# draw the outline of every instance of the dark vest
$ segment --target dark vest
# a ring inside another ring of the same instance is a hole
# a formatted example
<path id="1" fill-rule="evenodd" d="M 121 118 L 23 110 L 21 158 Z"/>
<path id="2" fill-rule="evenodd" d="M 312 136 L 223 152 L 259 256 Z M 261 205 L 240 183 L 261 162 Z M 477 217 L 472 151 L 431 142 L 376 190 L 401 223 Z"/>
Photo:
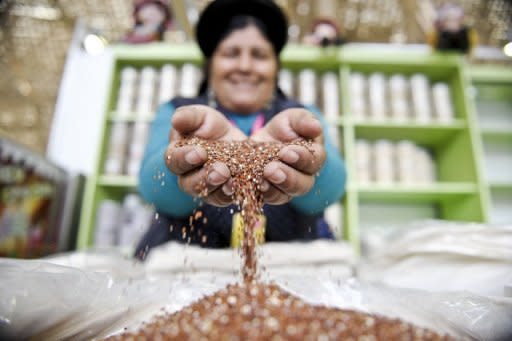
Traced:
<path id="1" fill-rule="evenodd" d="M 157 211 L 149 229 L 140 242 L 136 250 L 136 257 L 143 259 L 149 250 L 153 247 L 171 240 L 213 248 L 230 247 L 233 212 L 237 211 L 235 205 L 224 207 L 218 207 L 203 203 L 196 211 L 203 213 L 194 215 L 200 219 L 195 220 L 191 218 L 176 218 Z M 289 204 L 275 206 L 271 205 L 264 205 L 264 213 L 266 217 L 265 241 L 311 240 L 322 237 L 333 237 L 329 235 L 319 235 L 318 230 L 326 231 L 323 214 L 309 215 L 298 212 Z M 270 108 L 264 110 L 265 123 L 278 113 L 289 108 L 304 107 L 299 103 L 279 96 Z M 200 96 L 196 98 L 188 98 L 176 97 L 170 103 L 176 108 L 186 105 L 199 104 L 207 105 L 208 102 L 206 96 Z M 225 113 L 224 108 L 216 108 L 221 112 Z"/>

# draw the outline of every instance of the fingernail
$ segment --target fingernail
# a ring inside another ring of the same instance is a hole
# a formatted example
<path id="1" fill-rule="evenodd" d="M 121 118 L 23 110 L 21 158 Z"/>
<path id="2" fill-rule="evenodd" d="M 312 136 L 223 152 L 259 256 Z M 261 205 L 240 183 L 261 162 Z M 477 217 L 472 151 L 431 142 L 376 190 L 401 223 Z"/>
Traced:
<path id="1" fill-rule="evenodd" d="M 233 195 L 234 192 L 231 186 L 230 187 L 227 183 L 222 186 L 222 191 L 223 191 L 225 195 L 229 196 Z"/>
<path id="2" fill-rule="evenodd" d="M 270 183 L 269 185 L 268 181 L 263 180 L 261 184 L 260 183 L 260 188 L 259 188 L 261 192 L 266 192 L 269 190 L 270 186 Z"/>
<path id="3" fill-rule="evenodd" d="M 284 153 L 281 158 L 283 161 L 289 164 L 292 164 L 298 161 L 299 159 L 299 154 L 296 152 L 292 150 L 289 150 Z"/>
<path id="4" fill-rule="evenodd" d="M 218 172 L 214 170 L 208 174 L 208 182 L 212 185 L 216 186 L 221 184 L 227 179 Z"/>
<path id="5" fill-rule="evenodd" d="M 271 176 L 270 179 L 273 183 L 278 184 L 279 184 L 285 181 L 286 180 L 286 176 L 284 172 L 280 169 L 279 168 L 275 170 Z"/>
<path id="6" fill-rule="evenodd" d="M 201 156 L 200 155 L 196 150 L 192 150 L 185 155 L 185 159 L 189 164 L 194 165 L 199 164 L 202 160 Z"/>

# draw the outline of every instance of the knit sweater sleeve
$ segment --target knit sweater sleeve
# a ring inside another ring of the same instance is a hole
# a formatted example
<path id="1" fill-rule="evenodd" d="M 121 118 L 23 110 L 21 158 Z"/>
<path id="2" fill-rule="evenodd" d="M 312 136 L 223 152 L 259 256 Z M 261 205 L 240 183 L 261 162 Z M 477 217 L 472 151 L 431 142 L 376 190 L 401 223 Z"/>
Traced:
<path id="1" fill-rule="evenodd" d="M 170 103 L 164 103 L 157 111 L 156 116 L 151 125 L 149 136 L 139 174 L 139 191 L 142 197 L 149 203 L 154 205 L 157 210 L 175 217 L 188 217 L 199 204 L 190 196 L 179 188 L 176 175 L 170 172 L 165 163 L 165 152 L 169 143 L 169 134 L 171 130 L 171 118 L 175 110 L 174 106 Z"/>
<path id="2" fill-rule="evenodd" d="M 326 153 L 326 160 L 319 173 L 316 177 L 314 186 L 309 192 L 302 196 L 292 199 L 291 205 L 300 212 L 306 214 L 317 214 L 322 212 L 326 207 L 335 202 L 340 200 L 345 191 L 346 177 L 346 170 L 345 165 L 336 146 L 333 144 L 329 135 L 327 122 L 317 109 L 313 107 L 308 107 L 309 110 L 314 113 L 320 121 L 323 128 L 324 142 Z"/>

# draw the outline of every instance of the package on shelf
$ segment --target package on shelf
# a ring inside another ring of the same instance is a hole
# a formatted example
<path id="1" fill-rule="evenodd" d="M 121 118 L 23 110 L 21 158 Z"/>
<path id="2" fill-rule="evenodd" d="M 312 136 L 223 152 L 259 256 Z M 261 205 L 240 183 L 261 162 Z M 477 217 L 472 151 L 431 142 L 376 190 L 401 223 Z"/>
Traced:
<path id="1" fill-rule="evenodd" d="M 413 112 L 414 118 L 417 122 L 422 123 L 430 123 L 433 119 L 431 104 L 430 99 L 430 90 L 429 81 L 427 77 L 423 74 L 415 74 L 410 77 L 411 95 L 413 107 Z"/>
<path id="2" fill-rule="evenodd" d="M 389 89 L 390 111 L 390 116 L 393 121 L 402 122 L 409 120 L 409 102 L 408 89 L 409 89 L 406 77 L 400 74 L 395 74 L 389 77 Z"/>
<path id="3" fill-rule="evenodd" d="M 339 115 L 339 110 L 340 106 L 339 99 L 339 81 L 337 76 L 335 72 L 330 71 L 324 73 L 321 77 L 322 106 L 323 112 L 326 118 L 334 122 Z"/>
<path id="4" fill-rule="evenodd" d="M 136 69 L 132 67 L 124 67 L 121 71 L 120 83 L 117 102 L 116 109 L 117 115 L 121 117 L 130 115 L 133 111 L 134 107 L 133 107 L 136 96 L 135 97 L 137 83 L 138 79 L 138 74 Z"/>
<path id="5" fill-rule="evenodd" d="M 417 145 L 411 141 L 405 140 L 394 142 L 383 139 L 372 142 L 360 139 L 355 142 L 356 172 L 356 177 L 358 182 L 363 183 L 374 182 L 386 184 L 387 183 L 402 183 L 406 184 L 431 183 L 436 181 L 437 176 L 435 162 L 430 152 L 423 147 Z"/>
<path id="6" fill-rule="evenodd" d="M 416 180 L 416 176 L 417 166 L 415 162 L 415 156 L 417 152 L 417 146 L 409 140 L 403 140 L 396 143 L 395 148 L 395 156 L 397 168 L 396 171 L 397 181 L 405 183 L 414 183 Z"/>
<path id="7" fill-rule="evenodd" d="M 355 143 L 355 153 L 356 175 L 357 181 L 363 183 L 371 181 L 371 167 L 372 151 L 372 147 L 368 141 L 359 139 Z"/>
<path id="8" fill-rule="evenodd" d="M 154 67 L 147 66 L 141 69 L 140 75 L 140 79 L 138 87 L 137 99 L 136 104 L 136 116 L 141 119 L 146 118 L 150 118 L 153 116 L 155 92 L 156 92 L 157 72 Z"/>
<path id="9" fill-rule="evenodd" d="M 196 96 L 198 88 L 199 83 L 201 79 L 201 71 L 199 67 L 194 64 L 190 63 L 185 63 L 181 68 L 180 86 L 178 92 L 179 95 L 185 97 L 191 97 Z"/>
<path id="10" fill-rule="evenodd" d="M 139 172 L 140 166 L 143 156 L 145 149 L 150 127 L 149 123 L 145 121 L 135 122 L 132 126 L 132 132 L 129 147 L 129 151 L 127 163 L 126 168 L 126 174 L 130 176 L 137 176 Z"/>
<path id="11" fill-rule="evenodd" d="M 431 183 L 435 181 L 437 177 L 435 163 L 433 158 L 431 154 L 427 149 L 423 148 L 416 148 L 415 159 L 416 166 L 417 170 L 416 182 L 421 183 Z"/>
<path id="12" fill-rule="evenodd" d="M 340 114 L 340 104 L 339 81 L 338 74 L 334 71 L 328 71 L 320 73 L 310 68 L 305 68 L 295 73 L 289 69 L 281 69 L 278 78 L 278 84 L 283 93 L 289 97 L 297 99 L 301 103 L 307 106 L 312 105 L 318 107 L 324 115 L 331 121 L 335 121 Z"/>
<path id="13" fill-rule="evenodd" d="M 144 204 L 140 197 L 135 194 L 128 194 L 124 197 L 121 214 L 118 226 L 119 231 L 118 232 L 117 245 L 125 247 L 134 247 L 140 238 L 147 229 L 154 213 L 152 208 L 148 205 Z"/>
<path id="14" fill-rule="evenodd" d="M 350 105 L 350 109 L 351 113 L 355 120 L 361 121 L 366 119 L 367 115 L 366 110 L 366 80 L 363 74 L 359 73 L 351 73 L 349 83 Z"/>
<path id="15" fill-rule="evenodd" d="M 117 202 L 113 200 L 104 200 L 99 203 L 96 218 L 96 222 L 94 236 L 94 245 L 97 247 L 108 247 L 115 246 L 117 242 L 117 226 L 121 212 L 121 205 Z"/>
<path id="16" fill-rule="evenodd" d="M 284 68 L 279 71 L 278 80 L 278 84 L 280 88 L 286 96 L 291 97 L 295 96 L 294 95 L 294 76 L 292 71 Z"/>
<path id="17" fill-rule="evenodd" d="M 393 182 L 395 178 L 394 173 L 395 168 L 394 161 L 394 146 L 392 142 L 388 140 L 383 139 L 375 141 L 373 148 L 373 178 L 376 182 L 381 183 L 389 183 Z"/>
<path id="18" fill-rule="evenodd" d="M 124 198 L 122 203 L 112 200 L 104 200 L 99 203 L 96 219 L 96 224 L 94 236 L 94 245 L 97 247 L 111 247 L 115 246 L 130 247 L 134 247 L 137 242 L 148 227 L 154 213 L 153 208 L 142 201 L 138 195 L 129 192 Z"/>
<path id="19" fill-rule="evenodd" d="M 177 92 L 178 76 L 178 70 L 176 66 L 172 64 L 166 64 L 161 67 L 160 73 L 160 78 L 159 76 L 160 81 L 159 85 L 158 102 L 157 104 L 159 105 L 175 97 Z"/>
<path id="20" fill-rule="evenodd" d="M 317 105 L 317 75 L 313 69 L 306 68 L 300 71 L 298 75 L 298 99 L 302 104 L 307 105 Z"/>
<path id="21" fill-rule="evenodd" d="M 386 83 L 384 74 L 380 73 L 372 73 L 368 78 L 368 94 L 370 113 L 370 118 L 375 121 L 381 121 L 386 120 L 387 116 L 387 112 L 386 107 L 387 107 L 386 98 Z"/>
<path id="22" fill-rule="evenodd" d="M 125 121 L 114 121 L 111 126 L 110 135 L 107 154 L 104 165 L 104 173 L 111 175 L 122 175 L 128 149 L 129 129 L 129 124 Z"/>
<path id="23" fill-rule="evenodd" d="M 433 102 L 435 113 L 436 120 L 442 123 L 449 123 L 453 122 L 454 118 L 454 111 L 452 102 L 450 89 L 448 84 L 442 82 L 438 82 L 432 85 L 432 94 Z"/>

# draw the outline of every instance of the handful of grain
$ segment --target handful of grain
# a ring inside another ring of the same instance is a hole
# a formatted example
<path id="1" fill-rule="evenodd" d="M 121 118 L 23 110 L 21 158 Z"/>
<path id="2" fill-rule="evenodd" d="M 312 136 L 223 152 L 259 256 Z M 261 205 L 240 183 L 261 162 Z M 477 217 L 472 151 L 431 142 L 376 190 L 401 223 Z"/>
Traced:
<path id="1" fill-rule="evenodd" d="M 197 145 L 203 147 L 207 153 L 207 160 L 204 166 L 208 173 L 214 162 L 218 161 L 226 164 L 230 171 L 233 181 L 233 201 L 239 208 L 243 220 L 244 230 L 244 237 L 242 243 L 242 252 L 243 262 L 241 270 L 245 281 L 253 281 L 257 275 L 256 254 L 254 228 L 258 220 L 258 215 L 263 212 L 263 195 L 260 189 L 263 179 L 264 167 L 270 162 L 278 159 L 279 151 L 286 145 L 281 143 L 260 143 L 249 140 L 239 141 L 209 141 L 192 137 L 178 142 L 177 147 L 188 145 Z M 198 187 L 200 197 L 208 194 L 205 179 Z M 302 145 L 311 150 L 311 141 L 297 140 L 289 144 Z"/>

